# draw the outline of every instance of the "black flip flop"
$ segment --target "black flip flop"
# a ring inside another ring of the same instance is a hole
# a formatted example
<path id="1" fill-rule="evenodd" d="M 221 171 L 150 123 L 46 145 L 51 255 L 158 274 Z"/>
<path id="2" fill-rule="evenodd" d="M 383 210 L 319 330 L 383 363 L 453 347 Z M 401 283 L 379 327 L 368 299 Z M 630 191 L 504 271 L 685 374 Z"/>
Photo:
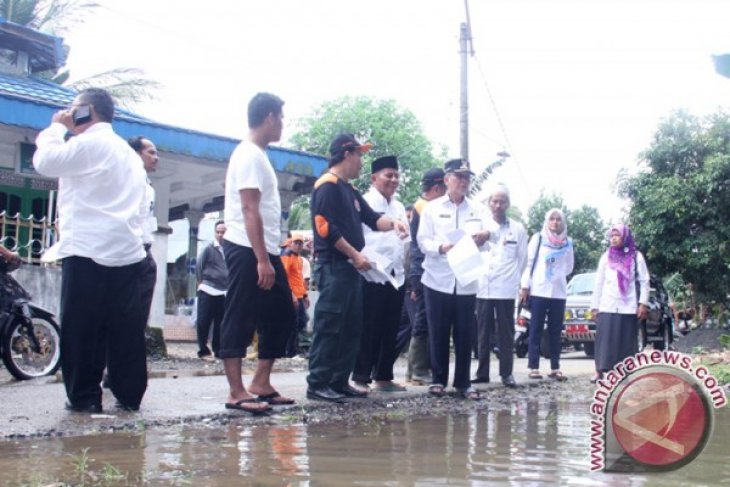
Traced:
<path id="1" fill-rule="evenodd" d="M 257 410 L 253 410 L 249 408 L 244 407 L 244 404 L 260 404 L 260 401 L 256 398 L 249 398 L 245 399 L 242 399 L 233 403 L 226 403 L 225 406 L 226 409 L 242 411 L 249 413 L 253 415 L 262 415 L 266 414 L 270 411 L 271 407 L 265 409 Z"/>
<path id="2" fill-rule="evenodd" d="M 293 405 L 296 401 L 293 399 L 281 396 L 279 392 L 275 391 L 271 393 L 264 395 L 259 395 L 257 399 L 260 402 L 264 402 L 272 406 L 289 405 Z"/>

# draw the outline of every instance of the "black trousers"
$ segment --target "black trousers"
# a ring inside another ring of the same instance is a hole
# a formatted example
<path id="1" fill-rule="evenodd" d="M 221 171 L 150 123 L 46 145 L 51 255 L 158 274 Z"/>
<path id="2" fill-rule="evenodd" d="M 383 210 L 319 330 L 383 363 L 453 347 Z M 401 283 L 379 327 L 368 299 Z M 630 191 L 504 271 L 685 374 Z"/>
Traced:
<path id="1" fill-rule="evenodd" d="M 353 381 L 368 383 L 372 380 L 379 381 L 393 381 L 393 365 L 396 359 L 396 338 L 400 322 L 405 286 L 396 289 L 390 285 L 365 282 L 363 293 L 363 332 L 360 338 L 360 346 L 352 377 Z"/>
<path id="2" fill-rule="evenodd" d="M 252 248 L 238 245 L 224 239 L 222 244 L 228 273 L 228 287 L 225 302 L 225 310 L 221 328 L 220 347 L 218 355 L 221 358 L 245 358 L 247 347 L 251 344 L 254 332 L 258 333 L 259 340 L 258 355 L 260 359 L 277 359 L 285 356 L 287 341 L 296 324 L 296 317 L 289 284 L 280 256 L 269 254 L 269 260 L 275 272 L 274 286 L 268 290 L 261 289 L 258 285 L 257 260 Z"/>
<path id="3" fill-rule="evenodd" d="M 105 365 L 108 370 L 108 386 L 119 402 L 129 407 L 138 407 L 146 390 L 147 378 L 144 327 L 140 297 L 140 263 L 119 267 L 103 266 L 88 258 L 74 256 L 63 259 L 60 314 L 61 328 L 61 366 L 68 399 L 73 406 L 82 407 L 101 404 L 102 390 L 100 385 Z"/>
<path id="4" fill-rule="evenodd" d="M 210 355 L 211 351 L 207 344 L 212 325 L 212 333 L 211 344 L 213 352 L 216 356 L 218 355 L 220 340 L 220 326 L 223 318 L 225 307 L 225 295 L 213 296 L 199 290 L 197 293 L 197 315 L 196 326 L 197 330 L 198 352 L 199 357 Z"/>
<path id="5" fill-rule="evenodd" d="M 424 286 L 425 303 L 429 333 L 429 344 L 433 384 L 447 385 L 449 374 L 449 357 L 450 341 L 453 328 L 453 336 L 455 355 L 454 387 L 458 389 L 470 388 L 471 342 L 472 328 L 476 297 L 475 295 L 460 295 L 443 293 Z"/>
<path id="6" fill-rule="evenodd" d="M 478 355 L 478 368 L 475 377 L 488 380 L 490 372 L 490 354 L 493 347 L 495 325 L 496 323 L 496 337 L 499 349 L 499 374 L 503 378 L 513 374 L 514 347 L 514 299 L 477 299 Z"/>
<path id="7" fill-rule="evenodd" d="M 299 346 L 299 333 L 306 329 L 308 318 L 307 311 L 304 302 L 304 298 L 297 300 L 296 315 L 296 328 L 292 330 L 286 345 L 286 357 L 293 357 L 300 353 Z"/>
<path id="8" fill-rule="evenodd" d="M 151 307 L 157 276 L 157 265 L 150 252 L 149 247 L 146 250 L 146 257 L 140 264 L 140 295 L 142 310 L 142 315 L 143 323 L 147 326 L 149 319 Z"/>

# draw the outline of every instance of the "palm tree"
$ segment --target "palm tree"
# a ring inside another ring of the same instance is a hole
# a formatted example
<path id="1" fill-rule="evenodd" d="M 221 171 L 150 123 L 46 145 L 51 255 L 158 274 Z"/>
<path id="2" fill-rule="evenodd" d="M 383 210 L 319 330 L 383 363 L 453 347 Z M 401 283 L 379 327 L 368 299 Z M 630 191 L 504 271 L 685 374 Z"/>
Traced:
<path id="1" fill-rule="evenodd" d="M 309 195 L 303 195 L 298 197 L 292 202 L 288 220 L 288 226 L 289 230 L 311 230 L 311 220 Z"/>
<path id="2" fill-rule="evenodd" d="M 100 5 L 89 0 L 0 0 L 0 15 L 7 20 L 39 31 L 58 36 L 63 35 L 80 23 Z M 69 83 L 70 71 L 62 67 L 56 72 L 36 73 L 38 75 L 56 83 L 78 90 L 93 86 L 107 90 L 119 105 L 126 107 L 145 100 L 154 99 L 155 92 L 163 85 L 146 77 L 144 72 L 137 68 L 117 68 Z M 64 45 L 68 53 L 69 47 Z"/>
<path id="3" fill-rule="evenodd" d="M 487 165 L 488 166 L 474 178 L 471 183 L 469 192 L 469 196 L 472 197 L 476 196 L 481 190 L 484 184 L 495 170 L 503 165 L 510 154 L 505 151 L 498 152 L 499 159 Z"/>

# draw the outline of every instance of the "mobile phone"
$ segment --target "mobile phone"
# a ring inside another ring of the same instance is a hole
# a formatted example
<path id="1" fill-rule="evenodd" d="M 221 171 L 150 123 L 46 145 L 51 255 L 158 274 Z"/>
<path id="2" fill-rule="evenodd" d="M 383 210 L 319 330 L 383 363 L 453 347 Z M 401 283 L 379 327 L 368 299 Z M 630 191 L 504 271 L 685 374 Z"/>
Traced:
<path id="1" fill-rule="evenodd" d="M 75 107 L 72 115 L 72 119 L 75 126 L 78 126 L 90 122 L 92 118 L 91 109 L 90 105 L 82 105 Z"/>

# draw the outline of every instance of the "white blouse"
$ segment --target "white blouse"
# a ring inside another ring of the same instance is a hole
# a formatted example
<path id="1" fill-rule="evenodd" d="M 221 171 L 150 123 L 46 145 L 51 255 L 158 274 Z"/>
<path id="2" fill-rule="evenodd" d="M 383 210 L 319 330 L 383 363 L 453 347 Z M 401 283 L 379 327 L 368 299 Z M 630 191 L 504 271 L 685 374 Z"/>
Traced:
<path id="1" fill-rule="evenodd" d="M 608 252 L 603 254 L 599 261 L 592 298 L 591 309 L 597 309 L 601 312 L 625 314 L 635 314 L 639 303 L 648 305 L 649 295 L 649 272 L 643 255 L 636 251 L 636 265 L 632 261 L 630 273 L 635 277 L 639 284 L 639 296 L 637 301 L 635 279 L 630 279 L 626 297 L 621 296 L 618 285 L 618 272 L 608 267 Z M 638 271 L 634 268 L 638 267 Z"/>
<path id="2" fill-rule="evenodd" d="M 521 288 L 530 289 L 530 294 L 534 296 L 558 299 L 565 299 L 567 295 L 567 276 L 574 270 L 574 250 L 571 243 L 570 247 L 560 253 L 561 249 L 554 249 L 541 244 L 538 250 L 537 246 L 541 236 L 538 232 L 530 238 L 527 251 L 527 264 L 523 272 L 521 280 Z M 547 263 L 547 257 L 556 251 L 560 254 Z M 537 253 L 537 262 L 533 264 Z"/>

